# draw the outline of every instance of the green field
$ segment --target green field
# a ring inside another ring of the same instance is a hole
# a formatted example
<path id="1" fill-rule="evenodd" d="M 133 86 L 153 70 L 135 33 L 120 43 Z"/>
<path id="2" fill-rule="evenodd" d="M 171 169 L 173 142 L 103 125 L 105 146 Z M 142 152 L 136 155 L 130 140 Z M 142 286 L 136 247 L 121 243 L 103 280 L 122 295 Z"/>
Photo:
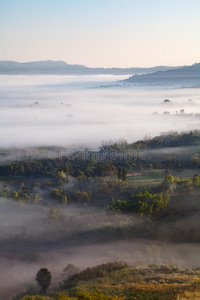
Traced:
<path id="1" fill-rule="evenodd" d="M 165 170 L 152 170 L 148 171 L 144 171 L 140 173 L 130 174 L 128 174 L 127 179 L 128 183 L 132 184 L 136 187 L 143 186 L 149 186 L 159 184 L 162 182 L 165 176 L 164 173 Z M 172 176 L 184 179 L 190 179 L 197 173 L 198 175 L 199 171 L 200 170 L 186 170 L 188 169 L 181 171 L 171 170 L 170 173 Z"/>

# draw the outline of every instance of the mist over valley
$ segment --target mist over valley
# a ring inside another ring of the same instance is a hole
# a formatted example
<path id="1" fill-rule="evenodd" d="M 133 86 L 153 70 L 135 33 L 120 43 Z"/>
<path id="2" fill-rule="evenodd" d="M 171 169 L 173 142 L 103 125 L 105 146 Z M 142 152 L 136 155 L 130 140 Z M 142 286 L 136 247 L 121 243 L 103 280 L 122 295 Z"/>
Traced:
<path id="1" fill-rule="evenodd" d="M 175 265 L 181 268 L 194 268 L 199 266 L 199 166 L 200 91 L 196 88 L 183 89 L 136 87 L 117 83 L 126 76 L 102 75 L 69 76 L 47 75 L 1 75 L 0 90 L 0 135 L 1 139 L 0 154 L 0 218 L 1 290 L 0 299 L 23 299 L 15 294 L 38 293 L 35 275 L 40 268 L 46 267 L 51 271 L 52 279 L 50 292 L 57 290 L 60 282 L 60 291 L 71 284 L 63 270 L 71 263 L 81 272 L 86 268 L 121 260 L 139 268 L 148 265 Z M 74 294 L 71 288 L 67 292 Z"/>
<path id="2" fill-rule="evenodd" d="M 199 121 L 198 117 L 190 116 L 187 118 L 175 118 L 172 115 L 183 110 L 185 114 L 200 114 L 200 94 L 198 89 L 151 89 L 147 88 L 140 90 L 137 88 L 114 88 L 88 89 L 89 86 L 92 87 L 103 84 L 111 83 L 120 78 L 108 75 L 88 76 L 28 76 L 17 75 L 19 76 L 1 76 L 0 92 L 1 96 L 1 103 L 0 134 L 2 138 L 1 147 L 5 148 L 14 147 L 55 146 L 67 146 L 77 144 L 81 144 L 93 148 L 97 148 L 103 140 L 124 138 L 131 142 L 142 138 L 146 135 L 156 136 L 160 133 L 173 130 L 181 131 L 194 129 L 199 127 Z M 169 103 L 164 102 L 165 99 L 170 99 Z M 165 112 L 171 113 L 166 116 Z M 153 113 L 157 112 L 158 116 Z"/>

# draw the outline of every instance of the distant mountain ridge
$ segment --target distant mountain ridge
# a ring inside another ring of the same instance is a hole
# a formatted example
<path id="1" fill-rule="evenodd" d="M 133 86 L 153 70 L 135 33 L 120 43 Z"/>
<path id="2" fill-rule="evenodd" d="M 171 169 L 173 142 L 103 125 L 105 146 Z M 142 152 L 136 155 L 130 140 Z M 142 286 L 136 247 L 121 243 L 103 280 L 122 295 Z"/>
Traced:
<path id="1" fill-rule="evenodd" d="M 148 68 L 90 68 L 83 65 L 69 64 L 63 61 L 54 61 L 49 60 L 45 61 L 41 61 L 29 62 L 21 63 L 13 61 L 0 61 L 0 74 L 8 74 L 12 75 L 25 74 L 39 74 L 72 75 L 96 75 L 100 74 L 121 75 L 128 75 L 137 74 L 152 73 L 158 71 L 165 71 L 171 69 L 178 68 L 176 67 L 160 66 Z"/>
<path id="2" fill-rule="evenodd" d="M 186 66 L 169 70 L 162 71 L 158 71 L 150 74 L 136 75 L 131 76 L 130 78 L 123 80 L 123 82 L 135 84 L 148 85 L 176 85 L 176 84 L 185 86 L 192 85 L 195 87 L 200 87 L 200 63 L 197 63 L 190 66 Z"/>

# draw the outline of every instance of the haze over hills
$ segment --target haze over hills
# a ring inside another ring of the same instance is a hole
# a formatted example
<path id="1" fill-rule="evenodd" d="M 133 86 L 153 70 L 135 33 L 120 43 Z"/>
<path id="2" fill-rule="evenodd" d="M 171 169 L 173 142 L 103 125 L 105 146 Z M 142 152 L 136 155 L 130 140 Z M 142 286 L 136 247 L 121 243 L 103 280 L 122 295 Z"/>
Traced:
<path id="1" fill-rule="evenodd" d="M 53 61 L 49 60 L 45 61 L 38 61 L 21 63 L 13 61 L 0 61 L 0 75 L 27 75 L 25 74 L 33 75 L 133 75 L 127 79 L 121 81 L 121 82 L 131 84 L 138 86 L 165 86 L 188 87 L 200 87 L 200 63 L 197 63 L 190 66 L 168 67 L 170 66 L 160 66 L 148 68 L 105 68 L 90 68 L 83 65 L 73 64 L 69 64 L 63 61 Z"/>
<path id="2" fill-rule="evenodd" d="M 69 64 L 63 61 L 54 61 L 48 60 L 46 61 L 41 61 L 29 62 L 21 63 L 13 61 L 0 61 L 0 74 L 9 74 L 13 75 L 22 74 L 40 74 L 75 75 L 95 75 L 99 74 L 120 75 L 124 75 L 141 74 L 152 73 L 158 71 L 164 71 L 175 68 L 177 67 L 161 66 L 154 67 L 148 68 L 107 68 L 90 68 L 83 65 Z"/>
<path id="3" fill-rule="evenodd" d="M 190 66 L 186 66 L 174 69 L 166 70 L 162 71 L 160 70 L 156 72 L 149 74 L 138 75 L 134 75 L 127 79 L 123 80 L 123 82 L 132 83 L 132 84 L 149 85 L 164 85 L 162 86 L 171 85 L 181 85 L 185 87 L 200 87 L 200 63 L 197 63 Z"/>

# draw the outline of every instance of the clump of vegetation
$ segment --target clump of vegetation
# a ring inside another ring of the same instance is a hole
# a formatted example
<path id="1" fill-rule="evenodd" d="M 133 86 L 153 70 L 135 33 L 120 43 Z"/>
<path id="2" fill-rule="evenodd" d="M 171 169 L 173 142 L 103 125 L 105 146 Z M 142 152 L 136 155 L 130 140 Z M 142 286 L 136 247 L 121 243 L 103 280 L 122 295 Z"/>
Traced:
<path id="1" fill-rule="evenodd" d="M 173 265 L 159 265 L 155 263 L 147 266 L 149 267 L 139 267 L 129 266 L 125 263 L 119 262 L 103 264 L 91 268 L 88 268 L 68 278 L 57 292 L 55 289 L 49 292 L 48 296 L 26 295 L 20 298 L 18 297 L 15 299 L 22 300 L 88 300 L 118 300 L 141 299 L 163 299 L 167 300 L 188 299 L 199 299 L 200 291 L 200 280 L 199 282 L 200 273 L 199 268 L 192 270 L 181 269 Z"/>
<path id="2" fill-rule="evenodd" d="M 86 281 L 93 280 L 93 279 L 105 276 L 105 275 L 117 270 L 120 270 L 127 267 L 127 264 L 123 262 L 112 262 L 114 263 L 109 263 L 103 264 L 90 268 L 88 268 L 84 270 L 79 273 L 75 274 L 71 276 L 66 280 L 63 281 L 62 288 L 65 289 L 69 288 L 75 285 L 80 281 Z"/>
<path id="3" fill-rule="evenodd" d="M 120 211 L 128 213 L 133 212 L 137 213 L 141 215 L 145 214 L 149 215 L 158 213 L 159 211 L 167 205 L 170 199 L 169 195 L 167 193 L 161 194 L 152 194 L 148 191 L 144 191 L 139 193 L 135 195 L 134 194 L 130 195 L 129 200 L 120 200 L 116 201 L 113 205 L 110 206 L 110 210 L 116 211 Z"/>

